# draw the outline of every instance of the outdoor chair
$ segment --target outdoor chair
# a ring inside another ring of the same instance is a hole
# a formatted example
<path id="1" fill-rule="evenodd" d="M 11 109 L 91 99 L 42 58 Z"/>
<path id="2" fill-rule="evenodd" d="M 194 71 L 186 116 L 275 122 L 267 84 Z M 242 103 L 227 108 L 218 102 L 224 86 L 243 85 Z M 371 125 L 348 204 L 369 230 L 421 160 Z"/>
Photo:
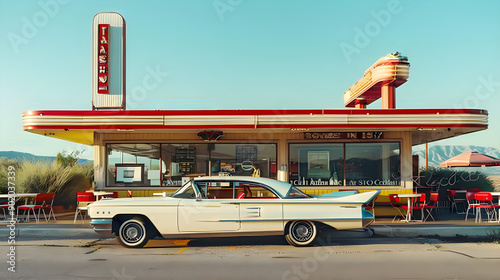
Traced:
<path id="1" fill-rule="evenodd" d="M 469 213 L 469 212 L 472 208 L 472 212 L 475 216 L 476 214 L 476 209 L 480 204 L 476 201 L 475 196 L 476 192 L 470 191 L 469 190 L 466 194 L 466 199 L 468 207 L 467 208 L 466 214 L 465 221 L 467 221 Z"/>
<path id="2" fill-rule="evenodd" d="M 4 217 L 4 220 L 7 220 L 7 214 L 6 209 L 10 208 L 9 207 L 8 203 L 8 199 L 1 199 L 0 202 L 0 209 L 2 209 Z"/>
<path id="3" fill-rule="evenodd" d="M 88 205 L 91 203 L 95 201 L 95 197 L 93 193 L 91 192 L 77 192 L 77 204 L 75 213 L 74 222 L 75 224 L 79 213 L 80 215 L 83 221 L 84 221 L 88 211 Z M 85 212 L 85 217 L 84 217 L 82 212 Z"/>
<path id="4" fill-rule="evenodd" d="M 426 193 L 416 193 L 420 195 L 420 196 L 416 202 L 415 200 L 415 203 L 413 207 L 414 211 L 416 208 L 417 210 L 420 209 L 421 211 L 421 221 L 424 221 L 425 216 L 424 214 L 424 210 L 427 205 L 428 205 L 426 202 Z"/>
<path id="5" fill-rule="evenodd" d="M 37 224 L 39 221 L 38 217 L 41 209 L 44 201 L 44 194 L 42 193 L 38 193 L 34 198 L 34 204 L 30 205 L 21 205 L 17 207 L 16 215 L 19 217 L 19 210 L 23 210 L 23 215 L 25 215 L 27 210 L 27 216 L 26 221 L 29 222 L 30 216 L 30 212 L 32 212 L 36 222 Z M 38 210 L 38 216 L 35 212 L 35 210 Z"/>
<path id="6" fill-rule="evenodd" d="M 45 193 L 44 195 L 43 193 L 43 197 L 44 203 L 43 201 L 41 209 L 44 215 L 44 217 L 47 222 L 50 221 L 51 216 L 51 214 L 55 221 L 56 220 L 55 215 L 53 209 L 53 205 L 55 194 L 56 193 Z M 48 220 L 45 212 L 46 209 L 48 212 Z M 40 213 L 38 213 L 38 218 L 39 220 Z"/>
<path id="7" fill-rule="evenodd" d="M 457 193 L 457 190 L 448 189 L 447 192 L 448 198 L 450 202 L 450 212 L 453 213 L 453 208 L 455 208 L 455 212 L 458 214 L 467 214 L 464 212 L 458 212 L 457 204 L 462 204 L 464 211 L 465 209 L 465 205 L 466 201 L 465 197 L 460 197 L 462 196 Z"/>
<path id="8" fill-rule="evenodd" d="M 429 202 L 424 205 L 423 204 L 423 209 L 425 209 L 427 213 L 424 219 L 424 223 L 430 216 L 434 222 L 435 221 L 434 217 L 432 214 L 432 210 L 435 209 L 437 218 L 439 218 L 439 193 L 437 192 L 431 192 L 429 198 Z"/>
<path id="9" fill-rule="evenodd" d="M 491 193 L 487 192 L 477 192 L 479 193 L 475 193 L 475 200 L 476 200 L 478 204 L 476 207 L 478 211 L 476 214 L 476 222 L 481 222 L 482 220 L 481 214 L 481 209 L 485 209 L 485 211 L 487 215 L 488 221 L 493 221 L 494 216 L 494 220 L 498 221 L 498 217 L 496 209 L 500 207 L 499 205 L 494 205 L 493 203 L 493 199 Z"/>
<path id="10" fill-rule="evenodd" d="M 404 206 L 400 204 L 399 198 L 397 194 L 389 194 L 389 196 L 390 202 L 393 208 L 397 209 L 400 215 L 396 215 L 393 219 L 392 222 L 394 222 L 397 217 L 401 216 L 401 218 L 406 217 L 406 214 L 403 214 L 402 210 L 404 209 L 404 210 L 408 211 L 407 206 Z"/>

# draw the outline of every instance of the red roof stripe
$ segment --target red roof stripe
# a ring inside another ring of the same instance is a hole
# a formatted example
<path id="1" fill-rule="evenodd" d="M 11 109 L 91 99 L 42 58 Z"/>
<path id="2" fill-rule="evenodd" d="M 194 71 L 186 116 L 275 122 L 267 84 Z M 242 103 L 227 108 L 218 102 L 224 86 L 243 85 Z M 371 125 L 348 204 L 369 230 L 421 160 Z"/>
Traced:
<path id="1" fill-rule="evenodd" d="M 414 115 L 424 114 L 488 114 L 487 110 L 475 109 L 294 109 L 286 110 L 275 109 L 271 110 L 126 110 L 102 111 L 82 110 L 44 110 L 26 111 L 22 114 L 26 116 L 31 115 L 62 116 L 99 116 L 156 116 L 160 115 L 183 116 L 189 115 L 194 116 L 200 116 L 207 115 L 211 116 L 244 115 L 308 115 L 312 114 L 317 115 L 368 115 L 384 115 L 407 114 L 416 114 Z"/>

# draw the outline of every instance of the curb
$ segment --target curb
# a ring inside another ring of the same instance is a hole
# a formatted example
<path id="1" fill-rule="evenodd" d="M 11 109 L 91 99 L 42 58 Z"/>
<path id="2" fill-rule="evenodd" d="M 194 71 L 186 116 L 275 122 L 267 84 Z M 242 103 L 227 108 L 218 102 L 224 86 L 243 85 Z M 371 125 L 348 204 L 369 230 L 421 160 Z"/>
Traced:
<path id="1" fill-rule="evenodd" d="M 373 231 L 375 236 L 382 237 L 401 238 L 430 236 L 437 237 L 455 237 L 459 236 L 478 237 L 500 237 L 500 226 L 451 226 L 418 226 L 420 227 L 402 226 L 375 225 L 368 227 Z"/>

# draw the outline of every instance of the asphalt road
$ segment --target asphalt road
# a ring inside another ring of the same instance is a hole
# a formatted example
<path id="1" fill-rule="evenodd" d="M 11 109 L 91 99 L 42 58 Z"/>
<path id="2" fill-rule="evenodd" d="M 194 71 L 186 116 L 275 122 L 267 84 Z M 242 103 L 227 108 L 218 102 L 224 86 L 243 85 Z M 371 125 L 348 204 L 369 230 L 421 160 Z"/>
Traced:
<path id="1" fill-rule="evenodd" d="M 229 238 L 218 238 L 194 240 L 151 240 L 144 249 L 129 249 L 121 247 L 115 239 L 106 239 L 96 240 L 92 238 L 62 238 L 52 239 L 45 237 L 17 241 L 15 247 L 15 272 L 9 271 L 8 255 L 11 250 L 7 242 L 2 242 L 0 259 L 4 258 L 0 273 L 0 279 L 190 279 L 285 279 L 294 280 L 317 279 L 500 279 L 500 245 L 496 243 L 468 243 L 446 242 L 435 239 L 411 238 L 333 238 L 329 235 L 321 235 L 314 247 L 298 248 L 287 245 L 283 237 Z"/>

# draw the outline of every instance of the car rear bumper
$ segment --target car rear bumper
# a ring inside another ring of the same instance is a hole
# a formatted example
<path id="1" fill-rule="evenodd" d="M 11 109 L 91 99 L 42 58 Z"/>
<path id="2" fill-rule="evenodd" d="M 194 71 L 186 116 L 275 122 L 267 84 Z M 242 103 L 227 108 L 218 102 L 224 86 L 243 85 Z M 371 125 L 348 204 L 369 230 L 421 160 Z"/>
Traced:
<path id="1" fill-rule="evenodd" d="M 93 219 L 90 221 L 90 225 L 93 227 L 94 231 L 100 234 L 107 235 L 111 235 L 112 233 L 112 219 Z"/>

